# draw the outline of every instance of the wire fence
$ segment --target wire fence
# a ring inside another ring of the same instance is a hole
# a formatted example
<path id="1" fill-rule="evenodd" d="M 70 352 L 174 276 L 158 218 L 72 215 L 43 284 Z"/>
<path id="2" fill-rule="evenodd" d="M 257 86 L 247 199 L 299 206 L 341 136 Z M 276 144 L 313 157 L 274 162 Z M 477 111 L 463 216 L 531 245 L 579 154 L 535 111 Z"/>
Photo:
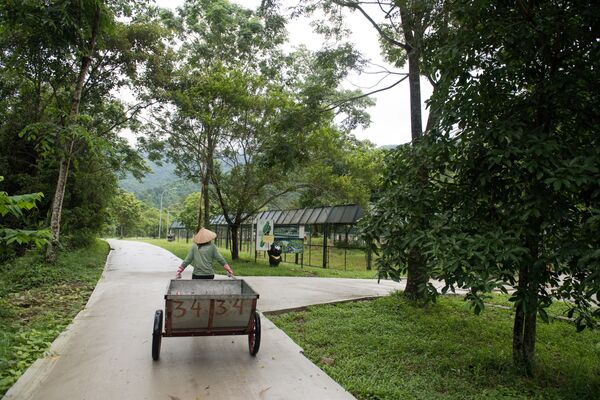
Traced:
<path id="1" fill-rule="evenodd" d="M 343 270 L 363 271 L 372 269 L 373 261 L 366 248 L 365 243 L 359 237 L 354 225 L 312 225 L 305 227 L 304 248 L 304 253 L 286 253 L 282 254 L 283 261 L 303 265 Z M 251 258 L 268 260 L 267 251 L 253 251 L 255 244 L 252 230 L 250 225 L 243 225 L 238 231 L 238 250 L 240 254 L 244 254 Z M 226 226 L 213 226 L 212 228 L 217 234 L 216 245 L 222 248 L 231 249 L 230 229 Z"/>

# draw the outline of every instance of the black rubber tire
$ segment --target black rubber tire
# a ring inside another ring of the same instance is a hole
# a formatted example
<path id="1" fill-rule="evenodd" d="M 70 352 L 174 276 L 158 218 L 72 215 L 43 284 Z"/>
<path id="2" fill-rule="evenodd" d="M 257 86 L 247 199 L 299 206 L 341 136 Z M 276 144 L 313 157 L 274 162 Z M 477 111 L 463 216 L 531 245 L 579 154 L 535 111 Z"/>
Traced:
<path id="1" fill-rule="evenodd" d="M 258 313 L 259 312 L 255 312 L 254 317 L 254 327 L 253 331 L 248 335 L 249 351 L 252 356 L 256 356 L 258 352 L 260 347 L 261 337 L 261 328 L 260 317 Z"/>
<path id="2" fill-rule="evenodd" d="M 154 320 L 152 340 L 152 357 L 155 362 L 159 359 L 161 346 L 162 337 L 163 315 L 163 310 L 156 310 Z"/>

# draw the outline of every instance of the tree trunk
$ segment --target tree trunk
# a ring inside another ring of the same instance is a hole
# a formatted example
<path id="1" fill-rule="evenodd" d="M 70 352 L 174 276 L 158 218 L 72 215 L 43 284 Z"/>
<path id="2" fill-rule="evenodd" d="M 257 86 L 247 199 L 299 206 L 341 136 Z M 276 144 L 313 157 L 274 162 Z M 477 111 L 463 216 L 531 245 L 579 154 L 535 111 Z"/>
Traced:
<path id="1" fill-rule="evenodd" d="M 236 260 L 239 259 L 239 249 L 238 251 L 239 246 L 238 235 L 239 225 L 235 224 L 234 224 L 230 226 L 231 238 L 231 249 L 232 260 Z"/>
<path id="2" fill-rule="evenodd" d="M 214 172 L 213 169 L 213 158 L 215 147 L 212 139 L 208 131 L 207 133 L 207 154 L 208 156 L 206 162 L 205 171 L 205 175 L 204 179 L 202 183 L 202 190 L 204 206 L 204 225 L 208 227 L 210 223 L 210 204 L 209 187 L 210 181 Z"/>
<path id="3" fill-rule="evenodd" d="M 69 140 L 60 161 L 59 173 L 55 193 L 52 204 L 52 211 L 50 225 L 52 238 L 48 245 L 46 253 L 46 260 L 51 263 L 56 262 L 57 250 L 60 238 L 60 227 L 62 214 L 62 210 L 71 159 L 75 142 L 75 137 L 71 136 Z M 96 4 L 96 7 L 89 44 L 86 54 L 82 58 L 78 76 L 71 100 L 70 112 L 66 128 L 71 124 L 76 123 L 76 119 L 79 113 L 79 109 L 83 88 L 87 74 L 91 64 L 93 54 L 95 49 L 100 20 L 100 6 Z"/>
<path id="4" fill-rule="evenodd" d="M 413 142 L 415 142 L 421 139 L 423 134 L 422 127 L 421 99 L 420 86 L 420 67 L 419 56 L 415 49 L 413 49 L 408 54 L 409 77 L 408 78 L 409 82 L 411 121 L 411 138 Z"/>
<path id="5" fill-rule="evenodd" d="M 422 138 L 422 124 L 420 82 L 420 73 L 419 56 L 414 47 L 408 54 L 409 76 L 410 101 L 411 117 L 411 136 L 413 144 L 417 142 Z M 411 252 L 408 259 L 406 288 L 404 293 L 407 298 L 413 300 L 423 299 L 426 293 L 420 289 L 428 282 L 429 277 L 425 269 L 425 260 L 419 249 L 415 248 Z M 426 179 L 425 173 L 424 179 Z"/>
<path id="6" fill-rule="evenodd" d="M 203 206 L 203 222 L 205 227 L 208 227 L 210 223 L 210 211 L 209 213 L 210 202 L 208 190 L 209 186 L 209 176 L 211 175 L 207 175 L 202 184 Z"/>
<path id="7" fill-rule="evenodd" d="M 440 119 L 440 111 L 437 106 L 433 105 L 430 104 L 429 113 L 425 129 L 425 134 L 428 134 L 438 123 Z M 437 85 L 433 85 L 433 93 L 435 94 Z"/>
<path id="8" fill-rule="evenodd" d="M 198 210 L 197 221 L 196 232 L 200 230 L 203 226 L 203 207 L 202 207 L 204 192 L 204 186 L 202 183 L 201 189 L 201 193 L 200 200 L 198 204 Z"/>
<path id="9" fill-rule="evenodd" d="M 535 345 L 537 325 L 537 311 L 538 305 L 536 280 L 531 278 L 532 268 L 524 265 L 520 267 L 518 287 L 519 291 L 523 291 L 526 297 L 526 301 L 517 304 L 514 324 L 513 329 L 513 361 L 516 367 L 523 371 L 528 376 L 533 376 L 533 371 L 535 355 Z"/>
<path id="10" fill-rule="evenodd" d="M 414 300 L 424 299 L 425 295 L 425 291 L 421 290 L 428 281 L 428 277 L 425 271 L 425 265 L 423 257 L 419 249 L 412 249 L 409 255 L 408 261 L 407 280 L 404 295 L 407 299 Z"/>
<path id="11" fill-rule="evenodd" d="M 56 250 L 59 243 L 60 233 L 60 225 L 62 209 L 70 160 L 69 159 L 61 158 L 58 177 L 55 194 L 52 204 L 52 210 L 50 223 L 50 227 L 52 235 L 52 239 L 48 244 L 46 252 L 46 260 L 53 264 L 56 260 L 57 250 Z"/>

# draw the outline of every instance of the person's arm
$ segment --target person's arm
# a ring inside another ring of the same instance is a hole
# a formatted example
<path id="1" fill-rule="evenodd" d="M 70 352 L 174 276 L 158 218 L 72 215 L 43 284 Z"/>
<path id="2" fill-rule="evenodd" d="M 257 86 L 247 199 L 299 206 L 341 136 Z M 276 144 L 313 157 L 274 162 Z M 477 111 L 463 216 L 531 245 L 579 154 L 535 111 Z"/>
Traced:
<path id="1" fill-rule="evenodd" d="M 193 244 L 190 249 L 186 258 L 178 268 L 176 274 L 176 279 L 180 279 L 182 273 L 185 269 L 191 262 L 193 259 L 193 249 L 194 251 Z"/>
<path id="2" fill-rule="evenodd" d="M 234 272 L 228 264 L 224 257 L 220 254 L 216 246 L 213 243 L 212 247 L 213 253 L 213 258 L 217 260 L 220 263 L 230 276 L 235 276 Z"/>

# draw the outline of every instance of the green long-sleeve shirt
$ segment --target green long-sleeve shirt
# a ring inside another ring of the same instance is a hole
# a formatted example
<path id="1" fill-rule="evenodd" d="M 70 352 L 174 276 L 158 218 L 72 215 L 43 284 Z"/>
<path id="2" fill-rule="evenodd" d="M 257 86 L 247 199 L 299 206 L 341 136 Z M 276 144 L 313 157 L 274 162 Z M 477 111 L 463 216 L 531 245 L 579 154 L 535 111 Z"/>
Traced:
<path id="1" fill-rule="evenodd" d="M 212 266 L 214 261 L 219 262 L 222 266 L 228 263 L 218 251 L 217 247 L 213 243 L 199 247 L 197 244 L 193 244 L 189 251 L 189 252 L 182 264 L 185 267 L 191 264 L 194 268 L 193 273 L 195 275 L 214 275 L 215 273 Z"/>

